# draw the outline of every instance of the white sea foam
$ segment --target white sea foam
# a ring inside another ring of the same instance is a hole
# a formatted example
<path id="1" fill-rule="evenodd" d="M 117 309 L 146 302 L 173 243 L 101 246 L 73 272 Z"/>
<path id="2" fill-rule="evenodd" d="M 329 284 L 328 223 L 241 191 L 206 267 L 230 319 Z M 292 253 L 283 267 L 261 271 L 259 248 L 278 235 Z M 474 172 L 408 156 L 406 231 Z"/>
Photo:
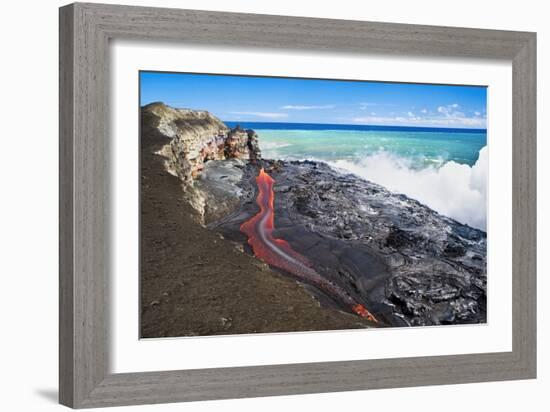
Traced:
<path id="1" fill-rule="evenodd" d="M 264 142 L 260 142 L 260 149 L 263 150 L 269 150 L 281 148 L 291 146 L 291 144 L 289 143 L 268 141 Z"/>
<path id="2" fill-rule="evenodd" d="M 472 166 L 465 165 L 450 161 L 440 166 L 430 166 L 420 169 L 414 167 L 410 159 L 399 157 L 390 153 L 383 151 L 370 155 L 358 161 L 340 160 L 329 162 L 331 166 L 345 170 L 358 176 L 379 184 L 394 192 L 402 193 L 417 200 L 444 215 L 453 218 L 458 221 L 486 231 L 488 160 L 487 146 L 479 151 L 479 160 Z"/>

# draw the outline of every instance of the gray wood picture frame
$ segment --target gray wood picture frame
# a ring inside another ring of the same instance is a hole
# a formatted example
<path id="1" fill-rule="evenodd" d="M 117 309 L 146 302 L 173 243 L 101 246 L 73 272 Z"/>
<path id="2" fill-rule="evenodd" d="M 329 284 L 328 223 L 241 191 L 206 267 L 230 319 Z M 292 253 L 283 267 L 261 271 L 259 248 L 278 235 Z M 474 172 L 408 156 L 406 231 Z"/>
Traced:
<path id="1" fill-rule="evenodd" d="M 534 33 L 261 15 L 76 3 L 60 8 L 60 288 L 59 397 L 62 404 L 75 408 L 296 394 L 536 378 L 536 37 Z M 244 367 L 117 374 L 109 373 L 108 317 L 109 297 L 108 271 L 109 115 L 109 40 L 118 38 L 181 42 L 189 44 L 241 46 L 269 49 L 284 49 L 468 58 L 491 58 L 512 61 L 513 68 L 513 350 L 509 352 Z"/>

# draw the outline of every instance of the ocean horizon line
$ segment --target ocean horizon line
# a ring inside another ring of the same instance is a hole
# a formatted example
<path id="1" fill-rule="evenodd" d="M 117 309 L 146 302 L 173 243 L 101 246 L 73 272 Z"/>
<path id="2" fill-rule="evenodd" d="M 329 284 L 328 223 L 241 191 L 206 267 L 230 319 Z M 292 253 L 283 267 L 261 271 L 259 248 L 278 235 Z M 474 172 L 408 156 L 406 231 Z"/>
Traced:
<path id="1" fill-rule="evenodd" d="M 260 129 L 289 129 L 289 126 L 294 126 L 295 131 L 296 130 L 364 130 L 409 131 L 442 132 L 480 133 L 487 133 L 487 128 L 473 128 L 438 127 L 424 126 L 385 125 L 356 124 L 336 123 L 321 123 L 299 122 L 274 122 L 252 121 L 221 120 L 227 125 L 233 127 L 240 125 L 248 125 L 252 128 L 255 126 L 271 126 L 269 127 L 257 127 Z"/>

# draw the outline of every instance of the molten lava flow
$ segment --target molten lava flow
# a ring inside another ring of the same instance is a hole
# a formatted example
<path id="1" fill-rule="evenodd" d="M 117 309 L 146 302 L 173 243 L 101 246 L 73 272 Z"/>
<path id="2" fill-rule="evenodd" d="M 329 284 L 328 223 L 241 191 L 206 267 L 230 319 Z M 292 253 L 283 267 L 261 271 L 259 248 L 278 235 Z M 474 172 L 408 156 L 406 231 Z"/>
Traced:
<path id="1" fill-rule="evenodd" d="M 352 311 L 358 315 L 374 322 L 378 323 L 377 319 L 362 305 L 361 304 L 357 304 L 352 307 Z"/>
<path id="2" fill-rule="evenodd" d="M 272 233 L 274 229 L 274 195 L 273 188 L 274 180 L 262 168 L 256 179 L 259 192 L 256 200 L 261 210 L 255 216 L 242 224 L 240 230 L 248 236 L 248 244 L 252 247 L 254 255 L 268 264 L 286 271 L 315 286 L 347 307 L 354 313 L 373 322 L 377 322 L 376 318 L 362 305 L 356 302 L 351 296 L 338 286 L 318 274 L 312 267 L 307 258 L 293 250 L 285 240 L 274 238 Z"/>

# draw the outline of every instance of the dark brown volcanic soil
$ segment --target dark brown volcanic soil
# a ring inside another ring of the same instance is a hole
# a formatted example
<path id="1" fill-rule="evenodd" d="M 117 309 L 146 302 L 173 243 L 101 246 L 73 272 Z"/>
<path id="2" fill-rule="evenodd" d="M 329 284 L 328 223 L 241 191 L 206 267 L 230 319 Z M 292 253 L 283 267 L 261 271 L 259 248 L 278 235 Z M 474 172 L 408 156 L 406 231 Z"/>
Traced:
<path id="1" fill-rule="evenodd" d="M 232 242 L 224 239 L 220 235 L 197 224 L 192 217 L 194 212 L 184 199 L 180 181 L 165 171 L 160 157 L 152 154 L 167 142 L 164 136 L 144 125 L 141 146 L 141 242 L 140 248 L 141 285 L 141 338 L 205 335 L 348 329 L 370 327 L 369 322 L 356 316 L 320 306 L 318 302 L 299 284 L 270 269 L 264 264 L 238 250 Z"/>

